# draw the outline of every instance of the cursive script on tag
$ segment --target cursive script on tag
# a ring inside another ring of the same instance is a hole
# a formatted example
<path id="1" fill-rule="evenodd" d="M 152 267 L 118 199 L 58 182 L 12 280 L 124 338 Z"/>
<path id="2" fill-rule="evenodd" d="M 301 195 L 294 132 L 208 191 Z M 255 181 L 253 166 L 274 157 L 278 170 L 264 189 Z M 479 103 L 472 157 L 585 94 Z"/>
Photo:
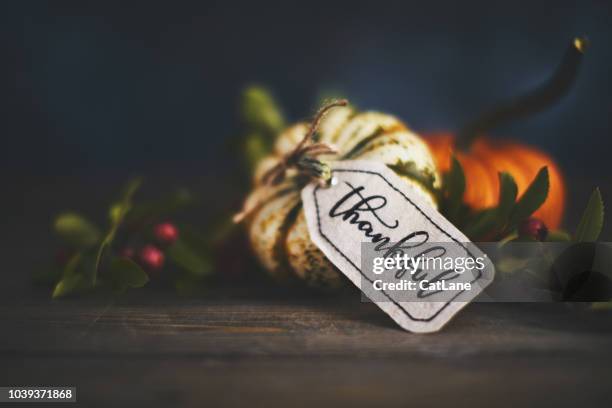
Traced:
<path id="1" fill-rule="evenodd" d="M 332 167 L 332 175 L 338 182 L 331 186 L 308 185 L 301 193 L 311 239 L 338 268 L 373 301 L 405 329 L 416 332 L 429 332 L 438 330 L 491 282 L 494 272 L 490 261 L 466 272 L 464 266 L 466 259 L 476 266 L 478 260 L 487 258 L 467 238 L 430 205 L 404 181 L 383 164 L 369 161 L 336 162 Z M 406 260 L 403 266 L 385 274 L 383 281 L 364 260 L 373 258 Z M 429 267 L 430 261 L 435 267 Z"/>

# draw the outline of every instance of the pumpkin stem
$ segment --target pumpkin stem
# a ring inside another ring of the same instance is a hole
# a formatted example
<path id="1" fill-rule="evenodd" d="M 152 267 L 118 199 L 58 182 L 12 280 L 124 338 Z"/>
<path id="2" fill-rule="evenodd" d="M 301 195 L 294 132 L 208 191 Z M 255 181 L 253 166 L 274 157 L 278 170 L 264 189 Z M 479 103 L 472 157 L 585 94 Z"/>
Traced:
<path id="1" fill-rule="evenodd" d="M 330 179 L 331 173 L 329 166 L 325 163 L 317 159 L 316 156 L 336 153 L 335 148 L 324 143 L 316 143 L 308 144 L 312 139 L 314 135 L 317 131 L 322 119 L 328 111 L 335 107 L 349 105 L 346 99 L 332 101 L 322 106 L 316 114 L 311 123 L 308 131 L 295 148 L 281 159 L 279 163 L 266 172 L 262 177 L 262 183 L 267 184 L 278 184 L 283 180 L 287 169 L 294 166 L 299 172 L 307 177 L 326 181 Z M 234 223 L 240 223 L 251 214 L 254 210 L 260 206 L 264 199 L 260 198 L 257 202 L 248 204 L 248 200 L 244 203 L 241 211 L 234 215 L 232 219 Z"/>
<path id="2" fill-rule="evenodd" d="M 335 107 L 348 105 L 348 101 L 344 99 L 332 101 L 321 107 L 311 122 L 309 130 L 293 150 L 283 157 L 279 163 L 273 167 L 262 176 L 262 182 L 265 184 L 277 184 L 284 179 L 286 170 L 291 167 L 296 167 L 303 173 L 312 177 L 320 177 L 326 175 L 329 171 L 325 164 L 313 158 L 319 155 L 335 153 L 335 148 L 324 143 L 306 144 L 312 140 L 314 135 L 317 131 L 322 119 L 331 109 Z"/>
<path id="3" fill-rule="evenodd" d="M 346 106 L 348 105 L 348 100 L 344 99 L 338 100 L 333 100 L 327 103 L 320 108 L 314 117 L 312 121 L 308 132 L 296 147 L 295 152 L 301 149 L 307 141 L 311 140 L 314 135 L 318 129 L 320 123 L 323 118 L 329 111 L 335 107 Z"/>
<path id="4" fill-rule="evenodd" d="M 574 82 L 584 53 L 589 44 L 587 37 L 576 37 L 567 49 L 561 62 L 552 76 L 545 82 L 538 87 L 524 94 L 502 102 L 482 114 L 474 120 L 468 123 L 460 130 L 457 142 L 457 147 L 464 149 L 468 148 L 476 137 L 502 124 L 537 113 L 549 107 L 566 95 Z"/>

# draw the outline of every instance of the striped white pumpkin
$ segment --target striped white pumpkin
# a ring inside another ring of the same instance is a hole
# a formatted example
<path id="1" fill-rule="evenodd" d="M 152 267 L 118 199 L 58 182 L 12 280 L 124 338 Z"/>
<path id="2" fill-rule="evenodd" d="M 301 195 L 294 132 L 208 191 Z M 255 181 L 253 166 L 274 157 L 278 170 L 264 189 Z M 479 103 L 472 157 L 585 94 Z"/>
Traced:
<path id="1" fill-rule="evenodd" d="M 279 162 L 283 156 L 293 150 L 309 129 L 309 123 L 299 123 L 285 130 L 278 138 L 271 155 L 261 160 L 255 172 L 254 189 L 247 199 L 246 207 L 255 206 L 247 220 L 247 229 L 253 250 L 265 269 L 275 278 L 304 280 L 309 285 L 320 287 L 339 287 L 344 281 L 341 274 L 326 258 L 310 239 L 299 192 L 303 186 L 294 182 L 295 170 L 289 170 L 283 182 L 273 186 L 261 184 L 261 178 L 265 172 Z M 395 117 L 377 112 L 355 112 L 351 107 L 342 107 L 331 110 L 320 123 L 317 141 L 332 145 L 338 150 L 338 154 L 319 157 L 326 161 L 357 159 L 379 161 L 392 167 L 405 165 L 412 170 L 409 175 L 395 171 L 433 206 L 438 207 L 432 189 L 439 186 L 440 180 L 433 158 L 425 142 Z M 426 185 L 417 175 L 422 175 L 432 182 Z"/>

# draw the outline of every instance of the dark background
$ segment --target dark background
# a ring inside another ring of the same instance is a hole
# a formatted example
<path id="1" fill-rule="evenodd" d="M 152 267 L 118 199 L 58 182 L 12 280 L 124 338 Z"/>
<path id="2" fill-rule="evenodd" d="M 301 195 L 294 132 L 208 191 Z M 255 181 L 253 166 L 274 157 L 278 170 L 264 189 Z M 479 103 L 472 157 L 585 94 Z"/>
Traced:
<path id="1" fill-rule="evenodd" d="M 136 170 L 198 163 L 202 173 L 229 159 L 215 154 L 220 142 L 237 131 L 235 103 L 243 86 L 254 81 L 270 86 L 292 119 L 310 116 L 319 91 L 333 88 L 347 95 L 363 108 L 384 110 L 398 115 L 417 130 L 454 129 L 494 101 L 529 88 L 547 77 L 558 63 L 567 44 L 576 35 L 587 34 L 592 43 L 573 93 L 550 111 L 499 131 L 500 135 L 516 137 L 539 145 L 556 155 L 567 172 L 595 175 L 607 172 L 612 112 L 612 3 L 603 1 L 577 2 L 493 2 L 377 1 L 341 3 L 228 1 L 222 2 L 95 2 L 3 2 L 1 36 L 4 92 L 9 114 L 2 124 L 2 136 L 9 145 L 3 149 L 2 166 L 15 171 L 58 173 L 113 168 Z"/>
<path id="2" fill-rule="evenodd" d="M 455 129 L 492 103 L 537 85 L 552 72 L 575 35 L 587 35 L 592 42 L 572 93 L 549 111 L 498 130 L 494 136 L 513 137 L 539 146 L 557 157 L 569 180 L 568 225 L 573 227 L 593 187 L 600 184 L 605 200 L 611 202 L 609 167 L 612 102 L 612 3 L 603 1 L 575 2 L 493 2 L 375 1 L 342 3 L 229 1 L 221 2 L 12 2 L 0 5 L 0 51 L 2 56 L 0 100 L 2 104 L 0 170 L 5 193 L 3 214 L 9 229 L 3 247 L 12 255 L 42 258 L 51 240 L 50 221 L 54 212 L 73 208 L 104 220 L 103 209 L 129 174 L 146 174 L 154 186 L 173 186 L 185 182 L 201 194 L 220 186 L 220 175 L 234 168 L 237 157 L 222 149 L 228 139 L 239 132 L 237 101 L 243 86 L 255 82 L 270 86 L 292 121 L 310 116 L 320 93 L 334 89 L 364 109 L 380 109 L 397 115 L 418 131 Z M 221 205 L 209 199 L 199 211 L 205 216 Z"/>

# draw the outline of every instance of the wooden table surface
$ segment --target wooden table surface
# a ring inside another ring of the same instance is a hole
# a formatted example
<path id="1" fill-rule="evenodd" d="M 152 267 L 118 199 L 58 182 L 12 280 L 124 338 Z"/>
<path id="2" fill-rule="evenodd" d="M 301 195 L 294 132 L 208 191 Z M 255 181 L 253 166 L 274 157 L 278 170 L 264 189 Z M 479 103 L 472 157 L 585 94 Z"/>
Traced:
<path id="1" fill-rule="evenodd" d="M 338 404 L 356 406 L 439 406 L 443 404 L 506 406 L 542 405 L 569 406 L 609 406 L 612 399 L 612 314 L 588 311 L 559 304 L 470 304 L 439 334 L 417 335 L 402 331 L 373 304 L 362 303 L 357 295 L 329 296 L 325 297 L 258 289 L 249 291 L 226 288 L 198 298 L 182 299 L 171 295 L 149 294 L 116 299 L 89 299 L 53 301 L 40 294 L 0 306 L 0 318 L 3 326 L 0 343 L 1 385 L 76 385 L 78 402 L 85 406 L 246 406 L 324 406 Z"/>
<path id="2" fill-rule="evenodd" d="M 28 281 L 33 272 L 49 264 L 58 243 L 50 227 L 54 213 L 75 208 L 87 215 L 106 215 L 106 206 L 125 178 L 117 176 L 112 182 L 106 174 L 99 180 L 85 178 L 74 181 L 35 178 L 18 183 L 6 179 L 5 221 L 2 242 L 4 260 L 0 284 L 0 385 L 70 385 L 78 387 L 77 400 L 85 407 L 127 406 L 168 407 L 181 406 L 210 407 L 220 405 L 246 406 L 326 406 L 335 403 L 354 406 L 482 406 L 612 406 L 612 313 L 595 313 L 559 304 L 470 304 L 440 334 L 416 335 L 402 331 L 374 305 L 361 303 L 358 295 L 324 297 L 263 287 L 248 289 L 212 289 L 208 295 L 187 299 L 143 289 L 114 300 L 89 297 L 51 301 L 48 292 L 36 293 Z M 570 182 L 573 211 L 568 212 L 568 225 L 575 225 L 593 184 L 612 186 L 612 182 L 591 181 L 582 183 Z M 612 223 L 607 223 L 604 238 L 612 236 Z M 207 183 L 192 183 L 196 192 Z M 214 203 L 205 202 L 201 208 L 213 208 Z M 605 196 L 612 188 L 601 188 Z"/>

